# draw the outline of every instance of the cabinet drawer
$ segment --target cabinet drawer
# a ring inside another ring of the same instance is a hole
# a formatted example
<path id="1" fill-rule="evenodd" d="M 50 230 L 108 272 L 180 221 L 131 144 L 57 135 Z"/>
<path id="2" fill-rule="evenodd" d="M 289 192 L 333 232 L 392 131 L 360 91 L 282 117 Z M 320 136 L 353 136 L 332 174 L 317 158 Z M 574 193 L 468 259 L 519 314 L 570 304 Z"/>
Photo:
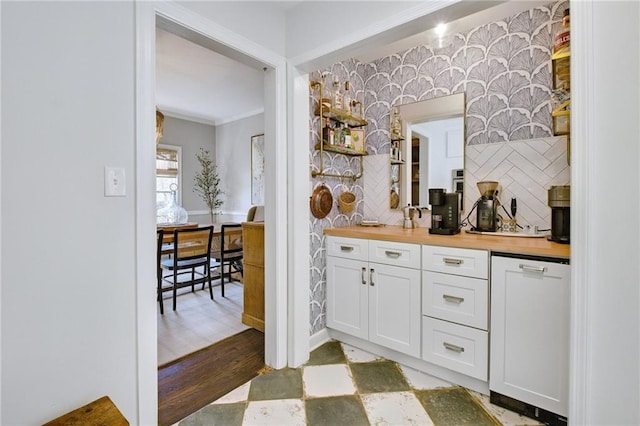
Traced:
<path id="1" fill-rule="evenodd" d="M 481 329 L 487 330 L 488 320 L 488 281 L 483 279 L 465 277 L 426 271 L 422 271 L 422 314 L 436 318 L 446 320 Z"/>
<path id="2" fill-rule="evenodd" d="M 478 379 L 484 381 L 488 379 L 488 332 L 424 316 L 423 323 L 422 358 L 427 361 Z"/>
<path id="3" fill-rule="evenodd" d="M 368 261 L 368 248 L 369 240 L 363 239 L 348 238 L 328 236 L 326 238 L 327 255 L 332 256 L 350 259 Z"/>
<path id="4" fill-rule="evenodd" d="M 466 249 L 425 245 L 422 248 L 422 266 L 424 270 L 472 277 L 486 279 L 488 278 L 488 251 L 482 250 Z"/>
<path id="5" fill-rule="evenodd" d="M 399 266 L 417 269 L 420 269 L 420 256 L 421 248 L 419 244 L 415 244 L 392 242 L 373 240 L 369 240 L 369 258 L 370 262 L 385 264 L 395 266 Z"/>

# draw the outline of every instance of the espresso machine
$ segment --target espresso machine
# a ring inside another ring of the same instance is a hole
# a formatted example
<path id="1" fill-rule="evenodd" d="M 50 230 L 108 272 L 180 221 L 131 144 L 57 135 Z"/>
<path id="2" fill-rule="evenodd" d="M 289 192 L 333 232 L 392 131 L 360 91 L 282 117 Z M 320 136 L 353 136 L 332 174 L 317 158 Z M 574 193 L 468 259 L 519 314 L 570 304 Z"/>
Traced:
<path id="1" fill-rule="evenodd" d="M 566 244 L 570 243 L 570 185 L 564 185 L 562 186 L 552 186 L 548 191 L 548 205 L 552 208 L 551 215 L 551 235 L 547 237 L 548 240 Z"/>
<path id="2" fill-rule="evenodd" d="M 495 232 L 499 229 L 498 210 L 500 203 L 497 196 L 499 183 L 495 181 L 481 181 L 476 184 L 482 197 L 477 202 L 477 210 L 475 231 L 486 232 Z"/>
<path id="3" fill-rule="evenodd" d="M 431 206 L 431 226 L 429 230 L 429 234 L 454 235 L 460 232 L 461 213 L 460 208 L 460 194 L 456 192 L 451 193 L 447 193 L 446 189 L 436 188 L 429 188 L 429 203 Z"/>

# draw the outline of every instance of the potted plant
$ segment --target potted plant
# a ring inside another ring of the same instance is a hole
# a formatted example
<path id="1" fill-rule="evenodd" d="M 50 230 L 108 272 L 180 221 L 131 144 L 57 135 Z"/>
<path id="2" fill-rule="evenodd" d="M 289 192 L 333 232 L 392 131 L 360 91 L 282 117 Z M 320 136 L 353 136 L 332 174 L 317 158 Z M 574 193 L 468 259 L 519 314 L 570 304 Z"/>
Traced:
<path id="1" fill-rule="evenodd" d="M 209 151 L 201 147 L 200 152 L 195 155 L 201 166 L 201 170 L 197 172 L 194 177 L 194 186 L 193 191 L 199 195 L 205 202 L 209 210 L 211 223 L 214 224 L 214 212 L 223 205 L 222 196 L 223 192 L 220 188 L 220 179 L 217 172 L 217 168 L 210 156 Z"/>

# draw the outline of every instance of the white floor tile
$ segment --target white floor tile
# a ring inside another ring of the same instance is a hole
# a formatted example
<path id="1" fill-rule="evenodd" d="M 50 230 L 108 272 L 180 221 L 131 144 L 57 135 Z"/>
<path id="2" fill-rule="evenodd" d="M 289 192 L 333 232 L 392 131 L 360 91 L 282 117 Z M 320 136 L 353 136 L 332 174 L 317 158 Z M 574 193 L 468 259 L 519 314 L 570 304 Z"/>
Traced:
<path id="1" fill-rule="evenodd" d="M 373 425 L 381 426 L 392 425 L 433 425 L 432 421 L 418 400 L 412 392 L 396 392 L 392 393 L 387 393 L 365 394 L 361 396 L 369 421 Z"/>
<path id="2" fill-rule="evenodd" d="M 355 363 L 376 361 L 382 358 L 368 352 L 344 343 L 341 343 L 345 355 L 350 362 Z"/>
<path id="3" fill-rule="evenodd" d="M 244 414 L 243 425 L 266 425 L 281 426 L 298 425 L 302 426 L 306 425 L 306 416 L 303 401 L 298 399 L 286 399 L 284 400 L 257 401 L 249 402 Z"/>
<path id="4" fill-rule="evenodd" d="M 341 395 L 351 395 L 356 393 L 356 389 L 350 373 L 349 367 L 345 364 L 313 366 L 303 367 L 303 381 L 305 389 L 305 393 L 307 397 L 321 397 Z"/>
<path id="5" fill-rule="evenodd" d="M 215 401 L 211 403 L 211 405 L 220 404 L 227 404 L 232 403 L 243 402 L 247 400 L 250 388 L 251 382 L 248 382 L 243 385 L 237 388 Z"/>
<path id="6" fill-rule="evenodd" d="M 415 389 L 433 389 L 445 387 L 455 386 L 450 383 L 430 375 L 408 367 L 401 365 L 399 365 L 405 377 L 410 385 Z"/>

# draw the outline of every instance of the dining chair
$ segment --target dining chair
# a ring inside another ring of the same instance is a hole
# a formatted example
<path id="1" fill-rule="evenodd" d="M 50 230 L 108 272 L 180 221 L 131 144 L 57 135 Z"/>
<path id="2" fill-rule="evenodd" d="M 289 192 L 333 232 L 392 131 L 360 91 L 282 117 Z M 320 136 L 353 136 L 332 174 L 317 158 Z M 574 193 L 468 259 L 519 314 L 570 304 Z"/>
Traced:
<path id="1" fill-rule="evenodd" d="M 161 264 L 164 234 L 164 230 L 158 228 L 157 233 L 157 300 L 160 306 L 160 313 L 163 314 L 164 312 L 162 292 L 163 273 Z"/>
<path id="2" fill-rule="evenodd" d="M 172 274 L 163 277 L 162 281 L 171 283 L 173 295 L 173 310 L 176 310 L 177 288 L 184 287 L 190 285 L 192 290 L 195 291 L 195 284 L 202 282 L 203 286 L 208 281 L 211 300 L 214 299 L 211 280 L 211 248 L 213 233 L 213 226 L 204 226 L 206 227 L 174 229 L 174 245 L 171 257 L 160 262 L 162 269 L 172 271 Z M 190 278 L 179 280 L 179 277 L 185 275 Z"/>
<path id="3" fill-rule="evenodd" d="M 221 225 L 221 230 L 219 238 L 214 244 L 214 248 L 211 255 L 212 259 L 219 265 L 220 271 L 221 294 L 224 298 L 224 286 L 225 276 L 231 282 L 233 272 L 239 272 L 242 276 L 243 272 L 243 267 L 242 263 L 243 257 L 242 236 L 240 223 L 229 223 Z"/>

